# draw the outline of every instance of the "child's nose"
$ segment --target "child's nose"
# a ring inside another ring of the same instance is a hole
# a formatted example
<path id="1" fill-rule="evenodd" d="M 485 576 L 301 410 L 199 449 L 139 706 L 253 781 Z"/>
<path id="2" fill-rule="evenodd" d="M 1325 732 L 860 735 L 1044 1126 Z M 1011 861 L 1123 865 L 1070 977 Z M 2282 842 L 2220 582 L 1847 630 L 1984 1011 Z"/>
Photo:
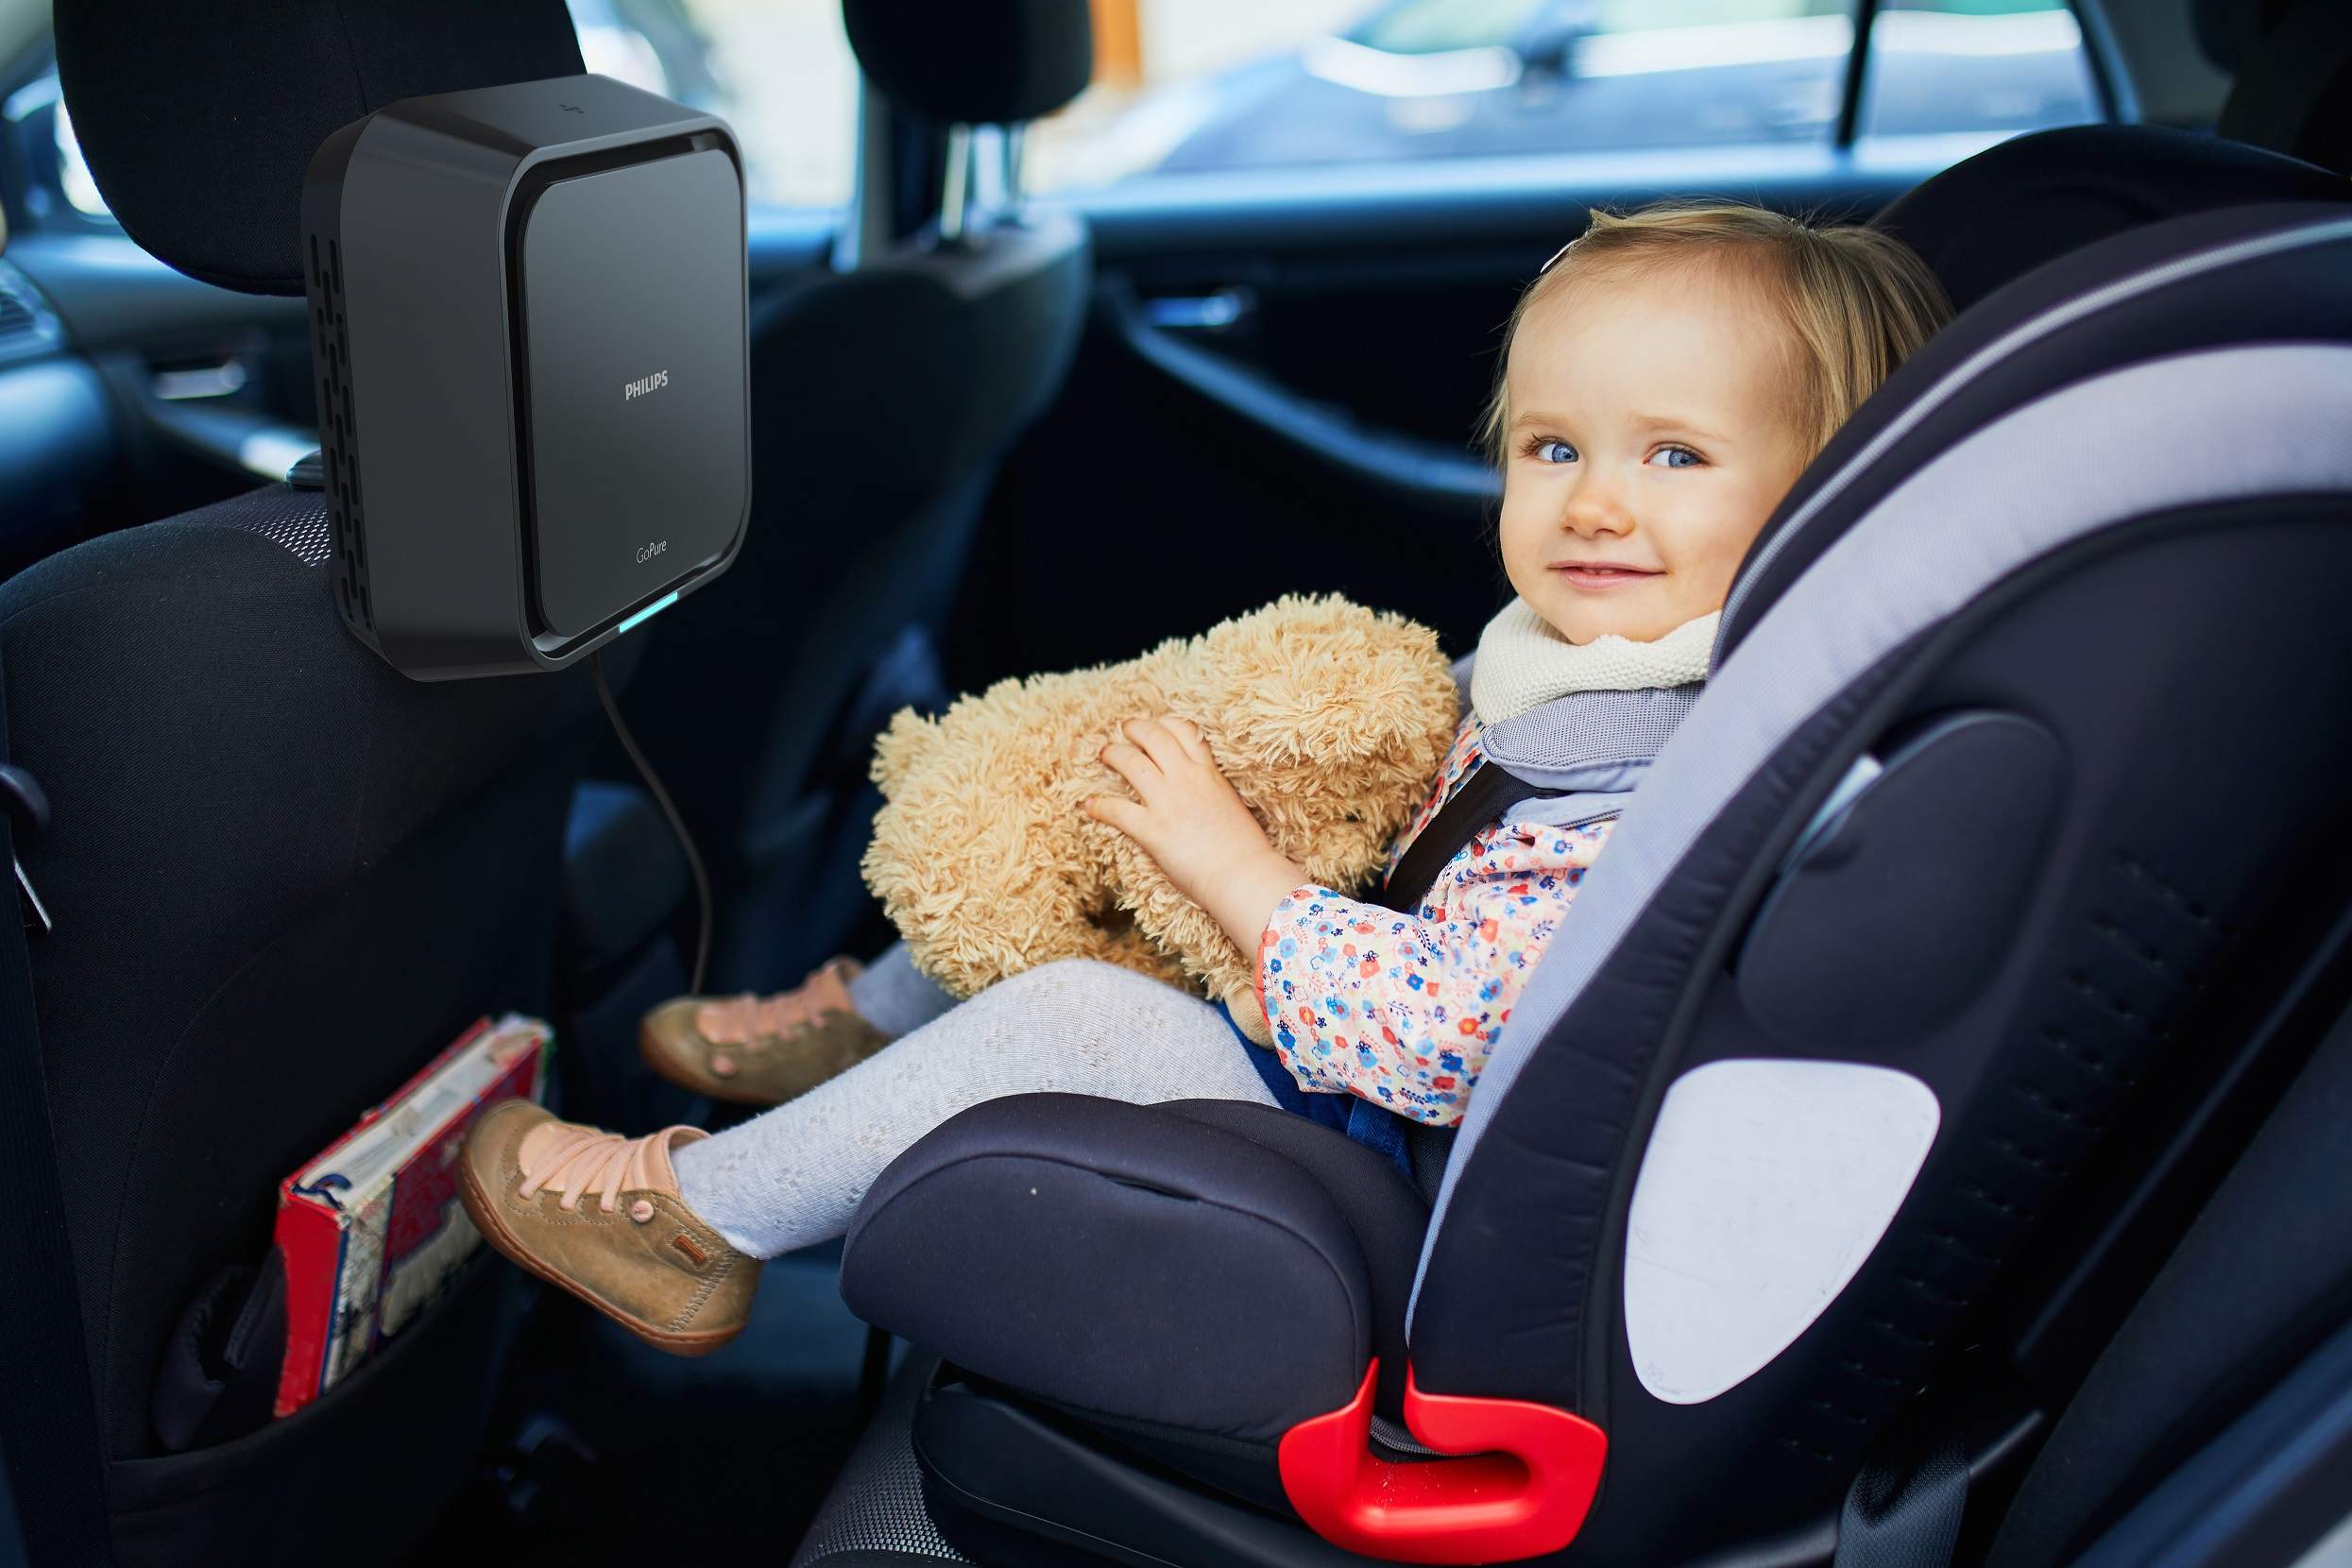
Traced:
<path id="1" fill-rule="evenodd" d="M 1563 528 L 1584 537 L 1625 534 L 1630 530 L 1633 520 L 1607 485 L 1586 477 L 1576 487 L 1567 500 L 1562 518 Z"/>

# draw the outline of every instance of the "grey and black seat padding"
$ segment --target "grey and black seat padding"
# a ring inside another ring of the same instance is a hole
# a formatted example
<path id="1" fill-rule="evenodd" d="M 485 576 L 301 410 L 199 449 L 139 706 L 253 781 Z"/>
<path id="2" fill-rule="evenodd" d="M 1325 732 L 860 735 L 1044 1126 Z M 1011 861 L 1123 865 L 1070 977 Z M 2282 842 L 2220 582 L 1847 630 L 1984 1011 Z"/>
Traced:
<path id="1" fill-rule="evenodd" d="M 2336 975 L 2331 944 L 2352 898 L 2352 822 L 2335 807 L 2352 741 L 2340 718 L 2352 701 L 2352 216 L 2333 203 L 2205 211 L 2098 242 L 1995 291 L 1896 376 L 1805 476 L 1743 570 L 1726 614 L 1717 675 L 1654 764 L 1487 1068 L 1426 1229 L 1406 1340 L 1423 1391 L 1571 1410 L 1608 1433 L 1603 1486 L 1569 1556 L 1578 1563 L 1666 1562 L 1772 1540 L 1801 1555 L 1828 1539 L 1855 1475 L 1908 1423 L 1949 1425 L 1982 1457 L 2062 1399 L 2194 1186 L 2133 1185 L 2150 1170 L 2191 1169 L 2191 1127 L 2312 1043 L 2276 998 Z M 1005 1421 L 973 1423 L 964 1395 L 917 1406 L 916 1449 L 942 1523 L 1054 1533 L 1055 1485 L 1014 1486 L 1004 1447 L 1033 1419 L 1069 1519 L 1087 1508 L 1100 1455 L 1267 1507 L 1273 1454 L 1258 1436 L 1254 1486 L 1234 1431 L 1180 1425 L 1235 1404 L 1273 1340 L 1304 1360 L 1355 1341 L 1349 1316 L 1245 1266 L 1169 1298 L 1139 1290 L 1119 1316 L 1035 1284 L 1133 1266 L 1130 1152 L 1087 1112 L 1056 1113 L 1024 1150 L 983 1106 L 908 1151 L 869 1204 L 932 1188 L 939 1226 L 887 1224 L 851 1239 L 844 1289 L 864 1315 L 953 1358 Z M 1164 1307 L 1211 1289 L 1285 1297 L 1248 1340 L 1200 1345 Z M 1201 1167 L 1150 1172 L 1170 1233 L 1253 1201 L 1205 1156 Z M 1050 1159 L 1052 1188 L 966 1179 L 971 1137 L 987 1127 L 989 1166 Z M 1316 1561 L 1325 1546 L 1303 1532 L 1253 1561 Z M 1130 1548 L 1162 1550 L 1165 1521 L 1135 1519 Z M 1218 1203 L 1185 1207 L 1188 1183 L 1219 1183 Z"/>

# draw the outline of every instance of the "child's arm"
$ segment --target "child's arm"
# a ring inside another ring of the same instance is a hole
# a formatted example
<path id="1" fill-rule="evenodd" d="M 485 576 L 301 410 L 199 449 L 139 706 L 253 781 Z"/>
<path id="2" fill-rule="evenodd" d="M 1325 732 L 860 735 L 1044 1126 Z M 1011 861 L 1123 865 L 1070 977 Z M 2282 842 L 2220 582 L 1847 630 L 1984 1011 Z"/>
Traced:
<path id="1" fill-rule="evenodd" d="M 1572 830 L 1540 827 L 1481 835 L 1457 858 L 1438 885 L 1450 890 L 1445 907 L 1425 906 L 1412 915 L 1355 901 L 1307 882 L 1303 870 L 1275 852 L 1187 722 L 1164 718 L 1125 725 L 1129 741 L 1105 749 L 1104 759 L 1134 787 L 1140 801 L 1096 796 L 1084 809 L 1137 840 L 1185 895 L 1202 905 L 1243 950 L 1258 952 L 1261 994 L 1278 1050 L 1296 1078 L 1308 1088 L 1357 1094 L 1420 1121 L 1454 1123 L 1534 963 L 1607 836 L 1607 823 Z"/>

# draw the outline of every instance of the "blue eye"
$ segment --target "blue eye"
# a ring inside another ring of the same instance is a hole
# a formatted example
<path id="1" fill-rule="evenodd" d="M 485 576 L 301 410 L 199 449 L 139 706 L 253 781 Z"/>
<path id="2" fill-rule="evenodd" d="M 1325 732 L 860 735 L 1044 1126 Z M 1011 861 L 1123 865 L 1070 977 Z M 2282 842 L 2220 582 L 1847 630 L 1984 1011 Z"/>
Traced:
<path id="1" fill-rule="evenodd" d="M 1652 464 L 1669 468 L 1686 468 L 1699 466 L 1702 461 L 1696 453 L 1685 448 L 1666 447 L 1652 454 L 1647 461 Z"/>
<path id="2" fill-rule="evenodd" d="M 1533 444 L 1532 453 L 1538 461 L 1549 464 L 1559 464 L 1577 461 L 1576 450 L 1566 442 L 1554 439 L 1543 439 Z"/>

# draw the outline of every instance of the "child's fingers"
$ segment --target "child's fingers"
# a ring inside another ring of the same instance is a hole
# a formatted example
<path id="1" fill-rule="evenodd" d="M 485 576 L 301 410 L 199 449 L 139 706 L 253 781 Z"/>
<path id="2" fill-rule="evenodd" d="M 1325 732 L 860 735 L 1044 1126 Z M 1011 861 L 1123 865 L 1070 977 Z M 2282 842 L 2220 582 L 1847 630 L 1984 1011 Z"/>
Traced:
<path id="1" fill-rule="evenodd" d="M 1175 739 L 1187 756 L 1197 762 L 1213 762 L 1213 757 L 1200 729 L 1193 722 L 1181 716 L 1167 715 L 1161 718 L 1160 723 Z"/>
<path id="2" fill-rule="evenodd" d="M 1142 749 L 1131 743 L 1116 741 L 1106 746 L 1099 755 L 1099 758 L 1142 793 L 1148 785 L 1161 777 L 1160 770 L 1151 758 Z"/>
<path id="3" fill-rule="evenodd" d="M 1122 732 L 1138 746 L 1164 771 L 1170 771 L 1189 758 L 1189 755 L 1162 721 L 1151 719 L 1129 720 L 1122 727 Z"/>
<path id="4" fill-rule="evenodd" d="M 1137 827 L 1144 816 L 1144 810 L 1138 803 L 1116 796 L 1094 796 L 1082 801 L 1081 808 L 1084 813 L 1133 837 L 1136 837 Z"/>

